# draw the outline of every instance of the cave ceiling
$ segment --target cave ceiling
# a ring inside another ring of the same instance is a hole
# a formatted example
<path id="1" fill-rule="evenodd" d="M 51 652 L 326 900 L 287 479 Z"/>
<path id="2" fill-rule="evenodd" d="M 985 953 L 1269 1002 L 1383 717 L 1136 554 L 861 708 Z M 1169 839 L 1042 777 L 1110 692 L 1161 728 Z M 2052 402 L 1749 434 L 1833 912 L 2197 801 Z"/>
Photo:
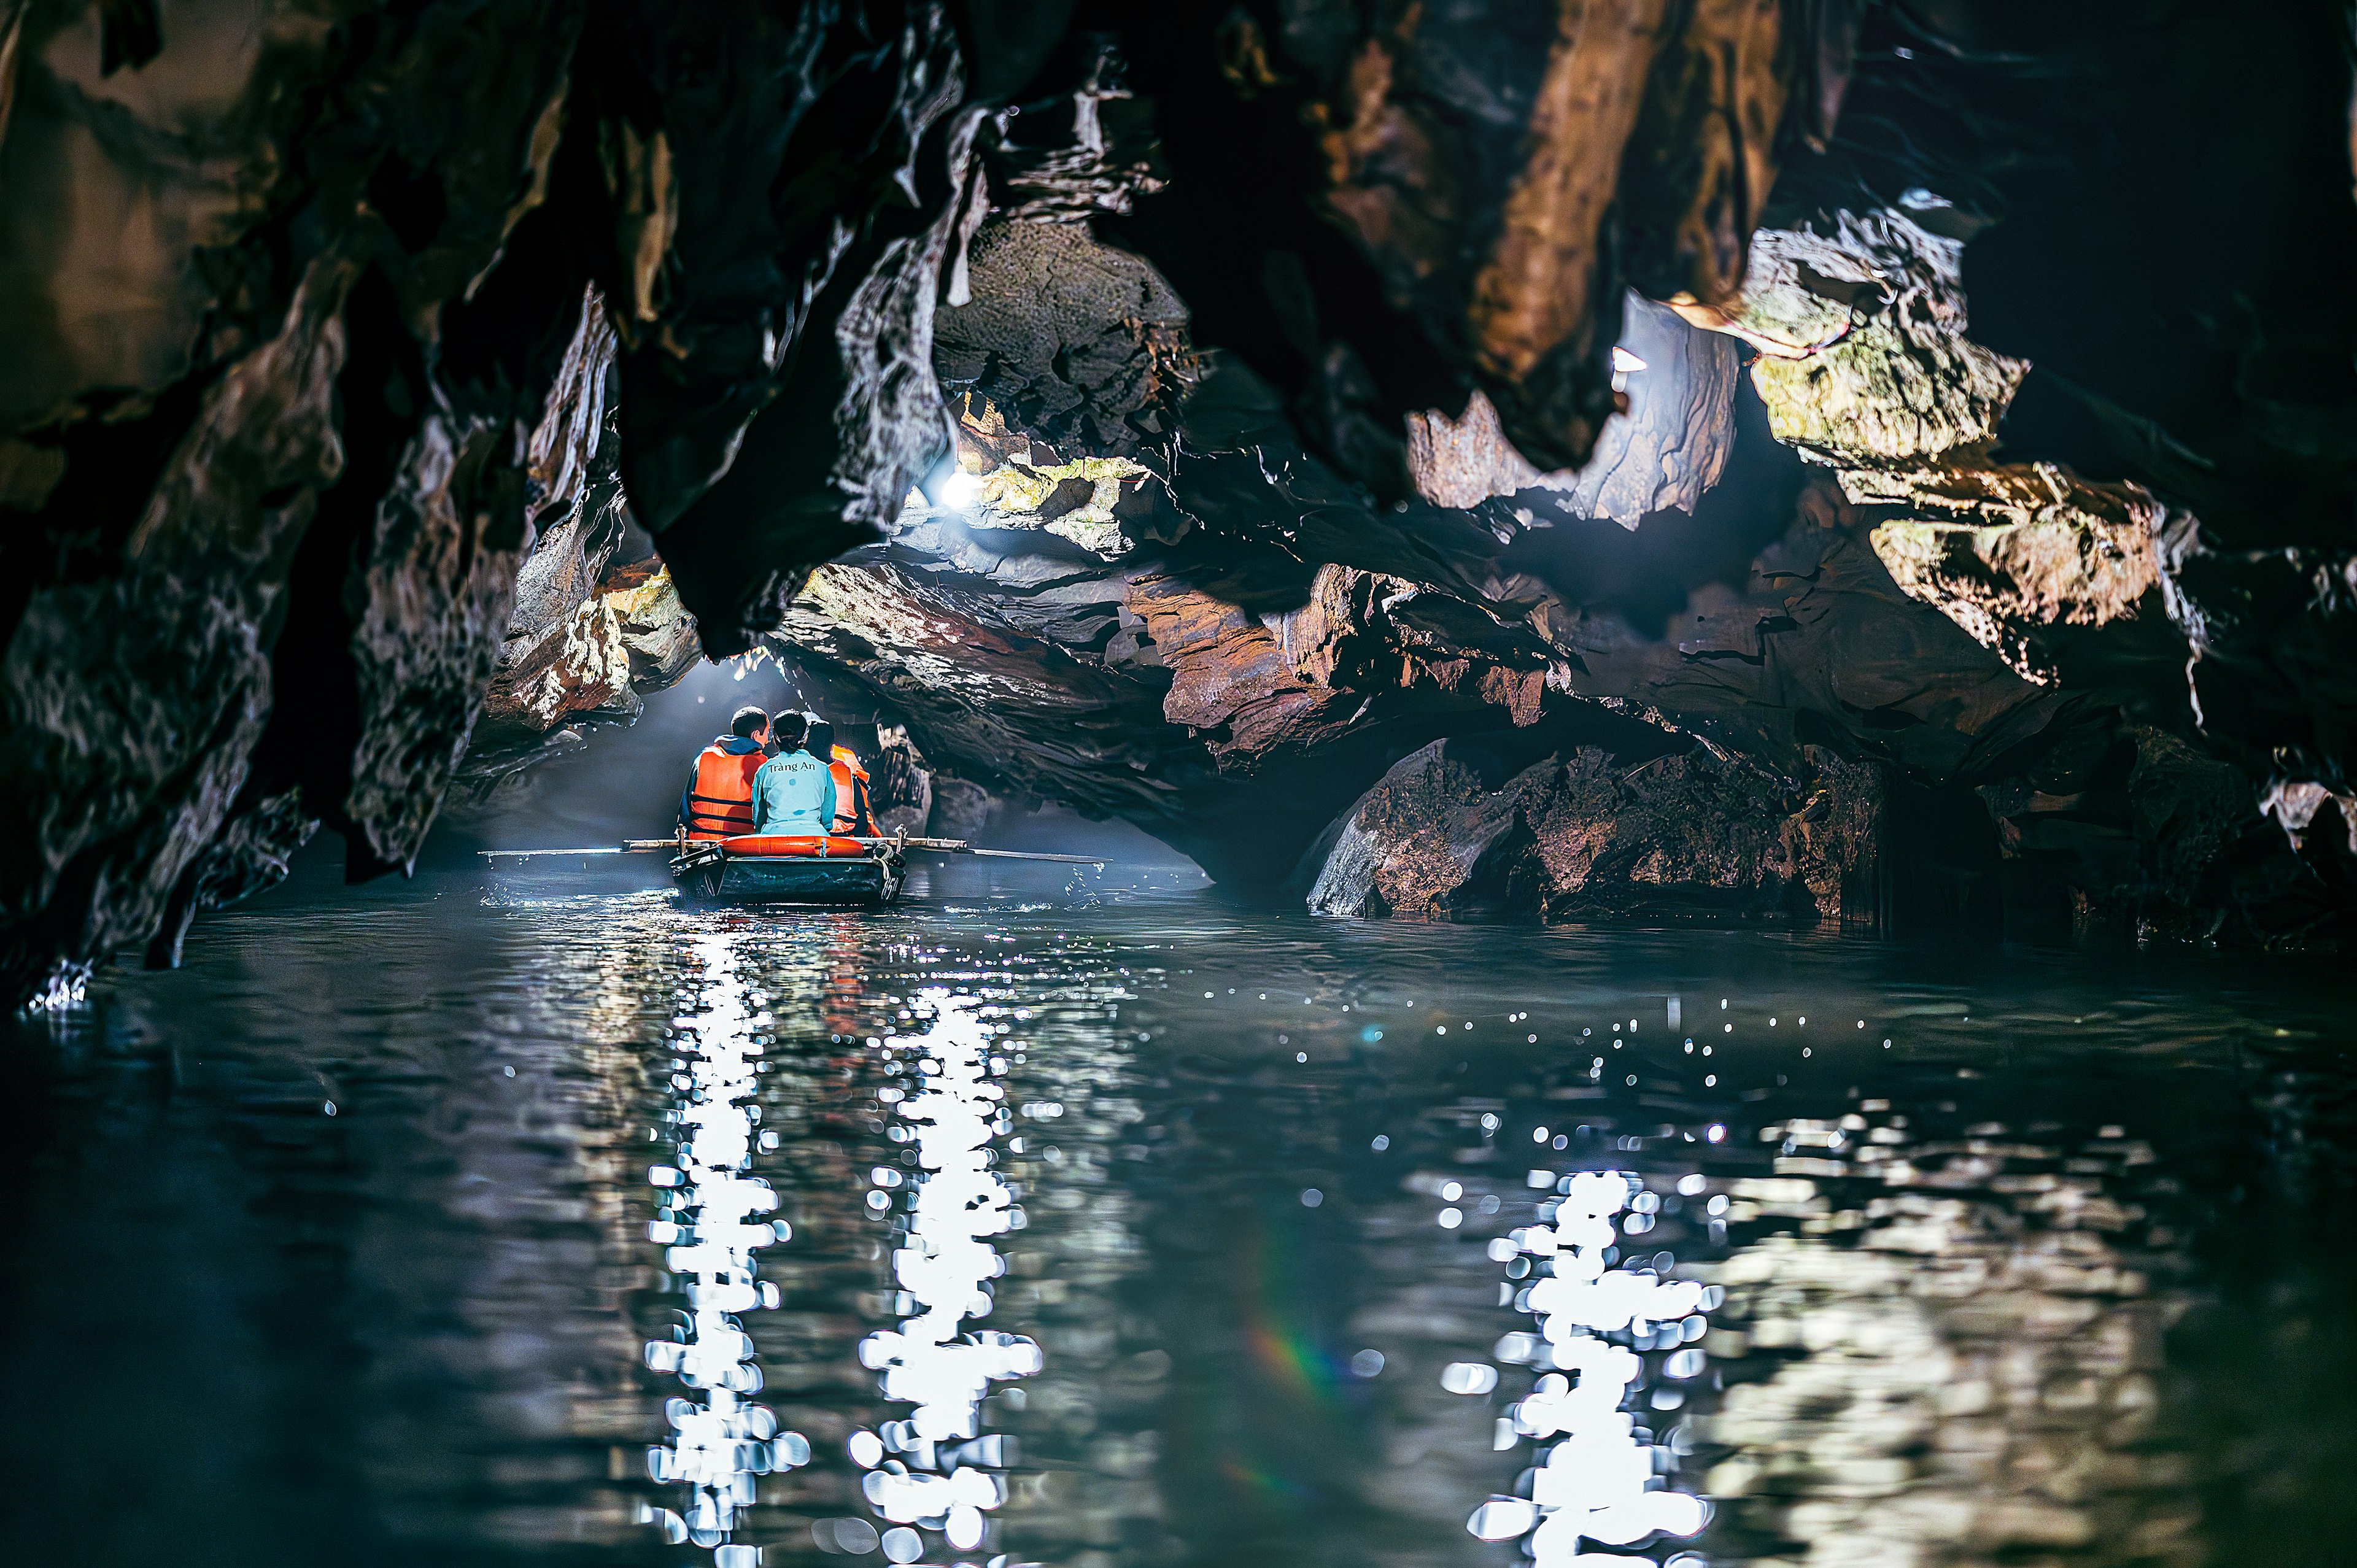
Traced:
<path id="1" fill-rule="evenodd" d="M 2331 7 L 1800 0 L 1071 5 L 105 0 L 0 0 L 0 686 L 12 819 L 0 850 L 0 987 L 38 997 L 128 947 L 168 962 L 194 914 L 267 884 L 319 824 L 342 835 L 354 878 L 411 866 L 438 811 L 623 725 L 703 658 L 772 657 L 896 733 L 939 773 L 1142 824 L 1233 886 L 1340 911 L 1879 920 L 1898 903 L 1947 922 L 2261 943 L 2333 941 L 2355 909 L 2357 306 L 2345 19 Z"/>

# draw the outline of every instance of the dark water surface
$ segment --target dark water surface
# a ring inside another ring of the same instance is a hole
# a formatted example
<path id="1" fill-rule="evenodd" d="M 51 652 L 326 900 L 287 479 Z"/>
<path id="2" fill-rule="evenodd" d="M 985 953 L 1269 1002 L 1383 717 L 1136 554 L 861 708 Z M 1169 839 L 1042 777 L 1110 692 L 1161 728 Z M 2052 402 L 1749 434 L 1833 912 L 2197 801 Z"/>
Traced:
<path id="1" fill-rule="evenodd" d="M 262 903 L 200 926 L 178 974 L 108 974 L 81 1010 L 17 1025 L 6 1051 L 9 1185 L 1 1560 L 29 1564 L 958 1562 L 1071 1564 L 1775 1563 L 1835 1565 L 2350 1563 L 2357 1442 L 2349 980 L 2341 960 L 1910 952 L 1808 936 L 1352 924 L 1233 911 L 1211 895 L 1111 876 L 1103 886 L 945 884 L 928 905 L 879 915 L 716 913 L 673 907 L 665 894 L 455 879 L 362 901 Z"/>

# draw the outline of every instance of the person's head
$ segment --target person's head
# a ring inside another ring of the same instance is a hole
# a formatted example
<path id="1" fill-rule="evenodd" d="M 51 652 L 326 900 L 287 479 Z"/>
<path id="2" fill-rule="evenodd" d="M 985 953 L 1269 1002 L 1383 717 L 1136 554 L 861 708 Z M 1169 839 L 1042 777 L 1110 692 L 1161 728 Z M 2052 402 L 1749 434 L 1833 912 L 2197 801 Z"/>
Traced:
<path id="1" fill-rule="evenodd" d="M 772 740 L 780 754 L 791 753 L 802 748 L 806 738 L 807 720 L 799 713 L 780 712 L 772 722 Z"/>
<path id="2" fill-rule="evenodd" d="M 834 728 L 831 723 L 822 719 L 810 724 L 802 748 L 823 761 L 832 762 L 834 746 Z"/>
<path id="3" fill-rule="evenodd" d="M 757 706 L 748 705 L 737 710 L 732 717 L 731 731 L 735 736 L 759 742 L 766 739 L 770 723 L 767 713 Z"/>

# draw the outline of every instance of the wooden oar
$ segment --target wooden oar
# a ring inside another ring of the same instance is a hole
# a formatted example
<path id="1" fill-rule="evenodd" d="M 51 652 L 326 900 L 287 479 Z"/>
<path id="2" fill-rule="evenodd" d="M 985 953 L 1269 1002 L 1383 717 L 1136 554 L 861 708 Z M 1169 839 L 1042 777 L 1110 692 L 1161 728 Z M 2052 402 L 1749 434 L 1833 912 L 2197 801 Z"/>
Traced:
<path id="1" fill-rule="evenodd" d="M 923 838 L 898 839 L 867 838 L 855 841 L 866 845 L 991 858 L 1103 865 L 1106 862 L 1101 857 L 1039 852 L 1023 852 L 974 847 L 967 841 Z M 582 856 L 678 851 L 682 847 L 677 840 L 630 840 L 618 846 L 563 849 L 488 850 L 477 853 L 489 859 Z M 697 840 L 690 843 L 708 843 L 719 841 Z"/>

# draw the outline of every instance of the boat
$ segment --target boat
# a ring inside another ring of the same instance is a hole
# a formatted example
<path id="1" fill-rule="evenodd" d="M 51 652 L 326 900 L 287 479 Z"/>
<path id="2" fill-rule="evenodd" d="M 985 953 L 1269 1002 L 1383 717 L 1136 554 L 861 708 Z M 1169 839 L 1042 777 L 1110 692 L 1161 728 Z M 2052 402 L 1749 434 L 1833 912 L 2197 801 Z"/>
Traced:
<path id="1" fill-rule="evenodd" d="M 837 836 L 744 835 L 714 841 L 686 841 L 670 863 L 670 870 L 683 896 L 696 902 L 816 904 L 874 908 L 896 902 L 905 879 L 905 850 L 897 842 Z"/>
<path id="2" fill-rule="evenodd" d="M 981 848 L 959 839 L 755 834 L 716 839 L 690 839 L 683 832 L 671 840 L 630 840 L 619 845 L 571 849 L 493 850 L 479 852 L 497 867 L 501 861 L 581 858 L 644 853 L 670 853 L 668 867 L 683 898 L 699 903 L 802 905 L 845 908 L 881 908 L 898 901 L 905 881 L 908 856 L 914 854 L 1103 865 L 1100 856 Z"/>

